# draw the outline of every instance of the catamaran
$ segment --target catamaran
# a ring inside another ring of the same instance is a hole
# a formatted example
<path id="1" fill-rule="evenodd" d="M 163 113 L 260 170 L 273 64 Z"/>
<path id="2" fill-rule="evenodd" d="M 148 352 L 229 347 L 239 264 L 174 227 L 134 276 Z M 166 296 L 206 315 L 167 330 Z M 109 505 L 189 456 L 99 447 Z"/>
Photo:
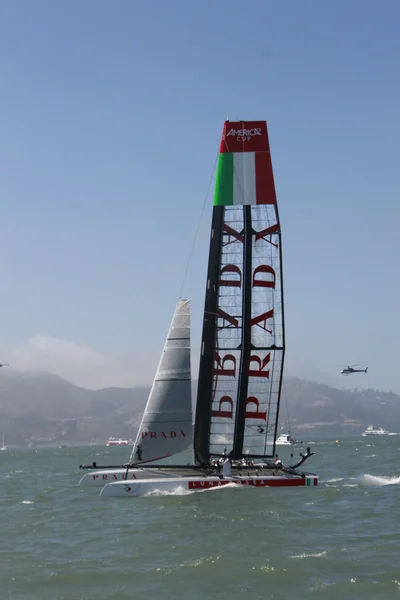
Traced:
<path id="1" fill-rule="evenodd" d="M 156 490 L 169 491 L 176 489 L 199 490 L 230 484 L 266 487 L 316 486 L 319 481 L 317 475 L 298 471 L 300 466 L 313 454 L 308 448 L 295 465 L 285 467 L 275 454 L 285 349 L 284 305 L 282 271 L 281 230 L 272 167 L 266 121 L 226 122 L 223 129 L 215 188 L 203 326 L 194 437 L 194 463 L 185 467 L 161 467 L 164 472 L 179 471 L 179 477 L 149 477 L 146 463 L 146 479 L 106 483 L 101 492 L 102 496 L 136 497 Z M 143 440 L 149 449 L 161 440 L 148 434 Z M 176 407 L 181 402 L 177 394 Z"/>

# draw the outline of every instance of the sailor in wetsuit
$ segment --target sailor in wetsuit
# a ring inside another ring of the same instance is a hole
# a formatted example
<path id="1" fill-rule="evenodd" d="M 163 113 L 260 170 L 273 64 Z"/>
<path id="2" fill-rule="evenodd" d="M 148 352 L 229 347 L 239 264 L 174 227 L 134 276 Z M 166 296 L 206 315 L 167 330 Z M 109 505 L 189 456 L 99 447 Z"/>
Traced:
<path id="1" fill-rule="evenodd" d="M 140 445 L 138 445 L 136 450 L 137 458 L 139 461 L 142 460 L 142 450 Z"/>

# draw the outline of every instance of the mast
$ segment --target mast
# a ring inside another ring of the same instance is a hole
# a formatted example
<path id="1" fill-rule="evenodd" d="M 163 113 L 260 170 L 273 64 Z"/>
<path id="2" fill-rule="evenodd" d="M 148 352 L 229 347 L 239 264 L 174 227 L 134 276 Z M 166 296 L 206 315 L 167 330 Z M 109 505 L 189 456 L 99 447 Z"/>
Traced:
<path id="1" fill-rule="evenodd" d="M 285 349 L 284 329 L 281 236 L 266 121 L 250 121 L 232 122 L 226 121 L 223 129 L 215 190 L 213 216 L 204 315 L 194 442 L 195 459 L 198 464 L 205 465 L 213 458 L 229 453 L 232 458 L 252 457 L 265 458 L 274 456 L 277 431 Z"/>
<path id="2" fill-rule="evenodd" d="M 243 249 L 244 253 L 243 266 L 243 296 L 242 300 L 243 310 L 242 336 L 241 359 L 238 392 L 238 400 L 236 408 L 236 418 L 232 458 L 237 459 L 241 458 L 243 451 L 243 444 L 245 425 L 245 409 L 246 405 L 249 376 L 247 367 L 249 363 L 251 347 L 251 305 L 252 299 L 251 288 L 252 266 L 252 245 L 251 206 L 246 205 L 243 209 L 244 215 L 244 242 Z"/>
<path id="3" fill-rule="evenodd" d="M 213 349 L 216 337 L 217 323 L 216 315 L 218 308 L 218 290 L 222 236 L 224 206 L 214 206 L 213 213 L 211 231 L 207 280 L 203 324 L 201 355 L 199 371 L 197 400 L 195 423 L 195 462 L 202 464 L 207 464 L 209 460 L 209 447 L 211 414 L 212 404 L 209 399 L 213 397 L 213 381 L 214 353 Z M 203 401 L 198 399 L 208 399 Z"/>

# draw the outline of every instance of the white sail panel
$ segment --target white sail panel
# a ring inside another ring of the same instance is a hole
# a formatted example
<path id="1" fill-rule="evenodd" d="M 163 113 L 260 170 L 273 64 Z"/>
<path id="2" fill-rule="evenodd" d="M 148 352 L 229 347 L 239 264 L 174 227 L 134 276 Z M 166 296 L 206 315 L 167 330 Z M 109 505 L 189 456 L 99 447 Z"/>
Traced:
<path id="1" fill-rule="evenodd" d="M 155 377 L 145 409 L 131 456 L 131 462 L 140 461 L 151 461 L 170 456 L 183 451 L 190 447 L 193 441 L 193 425 L 191 391 L 190 329 L 190 300 L 180 300 L 177 304 Z"/>
<path id="2" fill-rule="evenodd" d="M 255 154 L 254 152 L 233 153 L 233 204 L 242 206 L 245 204 L 256 204 L 256 181 L 255 158 Z"/>
<path id="3" fill-rule="evenodd" d="M 278 419 L 280 393 L 283 369 L 284 351 L 283 295 L 282 285 L 281 240 L 278 216 L 275 205 L 252 206 L 252 247 L 251 348 L 248 371 L 248 384 L 243 452 L 252 455 L 269 455 L 273 449 Z"/>
<path id="4" fill-rule="evenodd" d="M 215 349 L 213 373 L 213 389 L 210 434 L 210 454 L 223 454 L 225 450 L 229 453 L 233 446 L 238 395 L 239 373 L 241 357 L 243 286 L 242 278 L 243 268 L 243 212 L 242 207 L 229 206 L 224 208 L 224 217 L 218 293 L 217 316 L 217 331 L 215 343 Z"/>

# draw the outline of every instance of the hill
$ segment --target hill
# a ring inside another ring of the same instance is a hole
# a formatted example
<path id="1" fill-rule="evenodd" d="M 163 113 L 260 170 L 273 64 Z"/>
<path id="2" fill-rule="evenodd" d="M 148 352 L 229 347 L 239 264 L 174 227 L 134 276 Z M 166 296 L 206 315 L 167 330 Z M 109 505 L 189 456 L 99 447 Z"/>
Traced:
<path id="1" fill-rule="evenodd" d="M 0 432 L 5 435 L 7 445 L 24 445 L 31 442 L 35 444 L 84 443 L 95 440 L 101 443 L 111 435 L 131 436 L 138 426 L 148 394 L 148 388 L 125 389 L 121 388 L 108 388 L 94 391 L 79 387 L 51 373 L 36 371 L 16 371 L 3 369 L 0 375 Z"/>
<path id="2" fill-rule="evenodd" d="M 46 444 L 81 444 L 95 440 L 100 444 L 110 436 L 135 436 L 150 387 L 132 388 L 109 388 L 92 391 L 79 387 L 51 373 L 36 371 L 18 371 L 2 369 L 0 373 L 0 433 L 4 434 L 7 445 Z M 284 385 L 281 404 L 281 426 L 287 430 L 290 422 L 292 431 L 299 437 L 303 435 L 336 435 L 359 434 L 371 423 L 380 424 L 393 431 L 400 431 L 400 396 L 389 392 L 367 389 L 340 390 L 329 386 L 294 378 L 287 378 Z M 196 381 L 193 385 L 195 398 Z"/>
<path id="3" fill-rule="evenodd" d="M 382 425 L 391 431 L 400 432 L 400 396 L 391 392 L 384 392 L 379 390 L 363 389 L 340 390 L 326 385 L 294 378 L 289 378 L 285 382 L 281 408 L 281 419 L 283 423 L 286 411 L 286 396 L 292 428 L 300 435 L 301 431 L 311 431 L 316 435 L 337 435 L 360 434 L 369 424 Z"/>

